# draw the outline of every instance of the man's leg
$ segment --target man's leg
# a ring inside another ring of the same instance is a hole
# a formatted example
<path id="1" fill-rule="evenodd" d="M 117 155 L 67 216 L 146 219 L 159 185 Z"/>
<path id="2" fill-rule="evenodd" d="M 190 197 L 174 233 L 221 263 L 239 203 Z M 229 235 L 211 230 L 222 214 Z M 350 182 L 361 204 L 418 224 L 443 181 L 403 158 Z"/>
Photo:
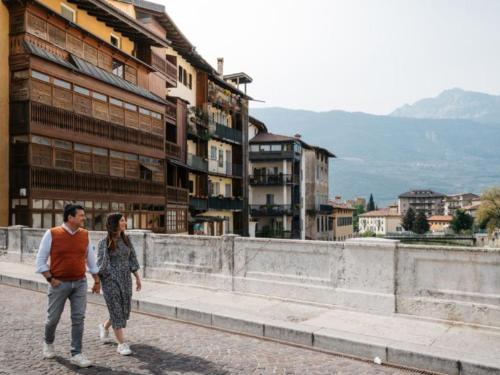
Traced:
<path id="1" fill-rule="evenodd" d="M 82 350 L 82 343 L 84 327 L 84 321 L 86 309 L 87 295 L 87 280 L 84 279 L 71 284 L 73 285 L 72 291 L 69 297 L 71 308 L 71 319 L 72 323 L 71 336 L 71 356 L 81 354 Z"/>
<path id="2" fill-rule="evenodd" d="M 54 288 L 51 286 L 49 286 L 48 295 L 48 301 L 47 318 L 45 326 L 45 335 L 44 339 L 46 344 L 52 344 L 55 339 L 55 332 L 62 313 L 63 312 L 66 300 L 68 297 L 71 290 L 69 283 L 62 282 L 58 287 Z"/>

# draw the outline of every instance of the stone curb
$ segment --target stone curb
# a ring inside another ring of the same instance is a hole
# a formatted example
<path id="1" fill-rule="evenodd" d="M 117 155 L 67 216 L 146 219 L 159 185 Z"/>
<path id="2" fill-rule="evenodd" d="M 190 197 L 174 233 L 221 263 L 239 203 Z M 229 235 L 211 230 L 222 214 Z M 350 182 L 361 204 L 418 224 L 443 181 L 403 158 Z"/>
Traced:
<path id="1" fill-rule="evenodd" d="M 483 375 L 500 374 L 500 367 L 491 367 L 483 364 L 464 361 L 452 357 L 440 356 L 398 348 L 395 344 L 385 345 L 345 337 L 339 337 L 322 333 L 316 335 L 314 331 L 298 328 L 293 328 L 291 324 L 275 322 L 270 323 L 254 321 L 225 315 L 221 313 L 197 310 L 180 305 L 163 304 L 133 299 L 132 304 L 133 311 L 201 325 L 267 339 L 358 358 L 371 361 L 376 357 L 380 358 L 383 363 L 453 375 Z M 8 276 L 0 274 L 0 284 L 41 292 L 47 292 L 47 286 L 45 282 Z M 105 304 L 102 295 L 96 295 L 89 292 L 88 299 L 92 303 Z"/>

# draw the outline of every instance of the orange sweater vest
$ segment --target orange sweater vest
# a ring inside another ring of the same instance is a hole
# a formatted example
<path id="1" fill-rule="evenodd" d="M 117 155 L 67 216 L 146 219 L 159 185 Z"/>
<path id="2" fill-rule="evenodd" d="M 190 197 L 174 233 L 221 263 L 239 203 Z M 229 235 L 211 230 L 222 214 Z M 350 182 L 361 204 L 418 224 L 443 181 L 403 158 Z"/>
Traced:
<path id="1" fill-rule="evenodd" d="M 81 229 L 74 235 L 69 234 L 62 226 L 51 228 L 52 243 L 50 253 L 50 274 L 57 279 L 66 280 L 78 280 L 85 278 L 87 254 L 89 241 L 88 230 Z"/>

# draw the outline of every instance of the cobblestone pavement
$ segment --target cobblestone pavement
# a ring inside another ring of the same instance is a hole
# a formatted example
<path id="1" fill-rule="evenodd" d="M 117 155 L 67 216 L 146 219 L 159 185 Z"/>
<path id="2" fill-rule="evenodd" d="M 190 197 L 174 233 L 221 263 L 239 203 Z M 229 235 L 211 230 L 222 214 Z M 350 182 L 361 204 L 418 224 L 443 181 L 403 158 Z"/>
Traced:
<path id="1" fill-rule="evenodd" d="M 106 316 L 105 306 L 88 304 L 84 342 L 84 352 L 94 363 L 93 367 L 79 370 L 68 362 L 70 324 L 68 303 L 58 327 L 55 344 L 58 355 L 54 360 L 42 360 L 42 336 L 46 305 L 46 295 L 18 288 L 0 285 L 0 374 L 108 374 L 124 375 L 145 374 L 216 374 L 220 375 L 235 374 L 411 374 L 411 372 L 272 342 L 169 320 L 133 313 L 126 333 L 134 353 L 131 357 L 122 357 L 116 353 L 116 344 L 101 344 L 97 336 L 97 326 Z"/>

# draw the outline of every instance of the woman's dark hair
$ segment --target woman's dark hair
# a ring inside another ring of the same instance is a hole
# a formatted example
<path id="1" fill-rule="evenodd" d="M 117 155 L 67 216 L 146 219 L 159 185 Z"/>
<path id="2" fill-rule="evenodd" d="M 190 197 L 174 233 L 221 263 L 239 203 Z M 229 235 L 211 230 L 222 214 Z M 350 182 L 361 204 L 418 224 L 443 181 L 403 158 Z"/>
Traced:
<path id="1" fill-rule="evenodd" d="M 115 239 L 116 235 L 120 232 L 119 223 L 124 214 L 118 213 L 112 213 L 107 216 L 106 225 L 107 233 L 107 248 L 110 250 L 116 250 L 116 243 Z M 123 231 L 122 233 L 121 231 L 120 236 L 126 245 L 130 247 L 130 242 L 128 238 Z"/>
<path id="2" fill-rule="evenodd" d="M 64 207 L 63 216 L 63 221 L 66 222 L 68 221 L 69 216 L 71 216 L 75 217 L 77 213 L 78 210 L 84 210 L 83 206 L 75 204 L 68 204 Z"/>

